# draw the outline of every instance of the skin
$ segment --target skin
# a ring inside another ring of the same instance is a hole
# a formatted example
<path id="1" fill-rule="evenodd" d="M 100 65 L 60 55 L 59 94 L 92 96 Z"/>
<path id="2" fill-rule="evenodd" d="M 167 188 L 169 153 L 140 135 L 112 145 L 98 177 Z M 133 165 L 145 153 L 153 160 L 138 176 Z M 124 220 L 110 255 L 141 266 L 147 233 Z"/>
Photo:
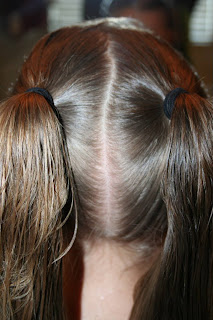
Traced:
<path id="1" fill-rule="evenodd" d="M 133 304 L 134 289 L 137 282 L 146 272 L 149 269 L 152 258 L 141 263 L 141 255 L 138 254 L 129 247 L 109 240 L 99 240 L 97 241 L 88 241 L 81 244 L 81 247 L 77 244 L 64 259 L 64 291 L 67 319 L 73 318 L 77 320 L 128 320 Z M 75 263 L 73 264 L 73 259 L 74 257 Z"/>

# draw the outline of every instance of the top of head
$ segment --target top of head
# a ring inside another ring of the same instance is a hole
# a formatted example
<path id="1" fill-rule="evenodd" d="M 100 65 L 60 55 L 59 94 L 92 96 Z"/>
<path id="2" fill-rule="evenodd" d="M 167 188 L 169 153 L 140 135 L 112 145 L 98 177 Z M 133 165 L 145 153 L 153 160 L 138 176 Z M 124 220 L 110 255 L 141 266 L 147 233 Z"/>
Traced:
<path id="1" fill-rule="evenodd" d="M 165 163 L 165 154 L 168 132 L 170 123 L 163 113 L 163 100 L 168 92 L 177 87 L 206 96 L 197 77 L 180 54 L 176 52 L 165 42 L 154 35 L 135 20 L 123 18 L 110 18 L 96 21 L 87 22 L 80 25 L 61 29 L 43 37 L 38 43 L 25 63 L 15 89 L 17 93 L 23 92 L 32 87 L 41 87 L 47 89 L 51 94 L 63 120 L 69 149 L 72 166 L 80 202 L 80 227 L 92 230 L 95 235 L 112 238 L 135 240 L 140 238 L 145 240 L 158 239 L 158 235 L 149 237 L 152 232 L 161 233 L 166 231 L 166 211 L 159 190 Z"/>

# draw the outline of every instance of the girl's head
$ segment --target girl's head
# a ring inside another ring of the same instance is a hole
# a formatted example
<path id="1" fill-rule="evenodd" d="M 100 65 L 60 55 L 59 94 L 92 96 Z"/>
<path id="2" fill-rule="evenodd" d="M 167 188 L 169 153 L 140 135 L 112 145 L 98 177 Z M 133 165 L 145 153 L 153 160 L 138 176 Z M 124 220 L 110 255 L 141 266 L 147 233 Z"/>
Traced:
<path id="1" fill-rule="evenodd" d="M 44 37 L 36 46 L 25 63 L 14 93 L 22 93 L 32 86 L 46 88 L 51 94 L 63 120 L 79 201 L 79 217 L 81 225 L 95 236 L 116 238 L 130 241 L 162 237 L 166 229 L 166 212 L 159 189 L 166 160 L 166 149 L 170 124 L 163 112 L 163 100 L 168 92 L 177 87 L 182 87 L 189 91 L 204 94 L 197 77 L 192 71 L 183 58 L 163 41 L 154 37 L 152 33 L 142 29 L 138 22 L 125 19 L 107 19 L 83 24 L 76 27 L 62 29 Z"/>
<path id="2" fill-rule="evenodd" d="M 70 228 L 73 232 L 71 202 L 78 213 L 79 226 L 77 238 L 85 240 L 89 237 L 111 239 L 132 244 L 139 248 L 147 248 L 152 251 L 158 247 L 165 245 L 159 265 L 170 262 L 176 265 L 178 275 L 177 259 L 183 260 L 176 234 L 184 220 L 178 213 L 179 200 L 182 215 L 197 209 L 192 206 L 193 199 L 210 208 L 210 195 L 208 200 L 195 200 L 202 194 L 201 178 L 206 189 L 209 185 L 208 178 L 210 167 L 203 168 L 202 155 L 194 149 L 201 146 L 205 133 L 197 137 L 198 130 L 205 132 L 211 107 L 204 108 L 206 94 L 198 77 L 180 54 L 176 52 L 165 42 L 146 30 L 135 20 L 109 18 L 59 30 L 47 35 L 40 40 L 24 64 L 12 97 L 1 104 L 0 113 L 2 154 L 1 159 L 2 184 L 1 189 L 2 248 L 2 266 L 4 289 L 2 304 L 3 319 L 15 312 L 26 314 L 25 319 L 47 319 L 59 319 L 62 315 L 58 299 L 59 289 L 51 290 L 60 287 L 60 262 L 53 262 L 63 250 L 65 234 L 61 227 L 71 221 Z M 190 92 L 188 96 L 182 94 L 176 100 L 171 122 L 163 113 L 163 102 L 167 94 L 178 86 Z M 44 88 L 50 92 L 62 120 L 58 121 L 53 111 L 44 98 L 26 90 L 33 87 Z M 144 288 L 138 294 L 135 315 L 140 319 L 140 297 Z M 173 252 L 179 252 L 176 257 L 168 257 L 169 244 Z M 158 291 L 159 270 L 152 289 Z M 54 301 L 58 305 L 57 313 L 51 312 Z M 148 298 L 153 299 L 153 291 L 147 293 Z M 24 273 L 17 274 L 21 266 Z M 36 258 L 42 262 L 36 266 Z M 11 240 L 6 239 L 11 232 Z"/>

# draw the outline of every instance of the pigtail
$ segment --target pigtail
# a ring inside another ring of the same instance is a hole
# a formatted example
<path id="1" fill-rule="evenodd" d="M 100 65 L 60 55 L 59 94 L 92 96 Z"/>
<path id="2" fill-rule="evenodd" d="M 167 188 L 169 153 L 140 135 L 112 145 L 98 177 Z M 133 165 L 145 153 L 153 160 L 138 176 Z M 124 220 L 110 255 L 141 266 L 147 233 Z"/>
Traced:
<path id="1" fill-rule="evenodd" d="M 171 130 L 168 138 L 167 163 L 162 185 L 165 203 L 167 208 L 168 224 L 168 229 L 161 257 L 138 288 L 135 305 L 131 319 L 162 320 L 192 320 L 213 319 L 213 288 L 212 284 L 213 268 L 213 223 L 212 219 L 213 193 L 213 111 L 211 103 L 196 94 L 183 94 L 177 97 L 170 124 Z"/>
<path id="2" fill-rule="evenodd" d="M 16 95 L 0 105 L 0 172 L 1 176 L 0 195 L 0 232 L 1 236 L 0 249 L 0 272 L 1 276 L 0 289 L 0 312 L 2 320 L 23 319 L 28 320 L 37 319 L 63 319 L 62 298 L 61 260 L 58 259 L 63 251 L 63 239 L 62 226 L 68 218 L 72 209 L 72 176 L 70 170 L 69 159 L 62 125 L 49 104 L 41 95 L 30 92 Z"/>

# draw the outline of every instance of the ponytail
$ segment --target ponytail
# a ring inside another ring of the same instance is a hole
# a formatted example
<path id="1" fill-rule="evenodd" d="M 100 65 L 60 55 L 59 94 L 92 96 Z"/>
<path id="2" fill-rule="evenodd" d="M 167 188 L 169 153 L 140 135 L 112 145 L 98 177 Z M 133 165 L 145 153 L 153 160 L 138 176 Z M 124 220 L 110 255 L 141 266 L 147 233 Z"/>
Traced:
<path id="1" fill-rule="evenodd" d="M 177 97 L 170 124 L 171 130 L 168 138 L 167 163 L 162 185 L 164 200 L 167 208 L 168 224 L 168 230 L 160 260 L 149 272 L 137 290 L 136 300 L 131 319 L 162 320 L 203 320 L 213 320 L 213 288 L 212 284 L 213 260 L 213 224 L 212 220 L 213 192 L 213 110 L 211 103 L 196 94 L 185 94 Z"/>
<path id="2" fill-rule="evenodd" d="M 30 92 L 15 95 L 0 105 L 0 171 L 1 175 L 0 196 L 0 221 L 1 227 L 0 232 L 1 236 L 0 249 L 0 272 L 1 276 L 0 289 L 0 312 L 2 320 L 23 319 L 27 320 L 38 319 L 63 319 L 62 303 L 61 262 L 59 258 L 64 250 L 63 241 L 62 226 L 68 218 L 72 209 L 72 179 L 66 143 L 62 125 L 49 104 L 41 95 Z"/>

